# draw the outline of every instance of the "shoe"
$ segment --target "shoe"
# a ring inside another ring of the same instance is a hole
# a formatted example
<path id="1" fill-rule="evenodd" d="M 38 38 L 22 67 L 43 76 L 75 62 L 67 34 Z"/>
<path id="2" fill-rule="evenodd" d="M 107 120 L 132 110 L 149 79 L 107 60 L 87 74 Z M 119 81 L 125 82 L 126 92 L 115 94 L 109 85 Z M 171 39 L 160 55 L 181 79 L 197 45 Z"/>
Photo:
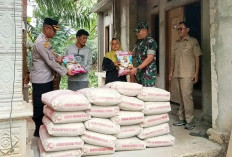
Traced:
<path id="1" fill-rule="evenodd" d="M 186 120 L 180 120 L 178 121 L 173 123 L 174 126 L 181 126 L 186 125 Z"/>
<path id="2" fill-rule="evenodd" d="M 196 133 L 194 132 L 190 132 L 190 134 L 188 135 L 194 136 L 206 138 L 208 139 L 208 135 L 205 133 L 200 132 Z"/>
<path id="3" fill-rule="evenodd" d="M 192 130 L 196 125 L 197 124 L 193 121 L 191 122 L 186 124 L 185 129 L 190 130 Z"/>

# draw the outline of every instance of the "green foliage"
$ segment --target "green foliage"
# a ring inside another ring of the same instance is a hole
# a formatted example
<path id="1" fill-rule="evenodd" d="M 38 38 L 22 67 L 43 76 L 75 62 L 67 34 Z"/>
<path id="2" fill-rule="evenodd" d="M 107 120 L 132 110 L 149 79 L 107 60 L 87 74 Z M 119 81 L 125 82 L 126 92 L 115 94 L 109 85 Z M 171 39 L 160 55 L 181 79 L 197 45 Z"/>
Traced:
<path id="1" fill-rule="evenodd" d="M 89 87 L 97 87 L 98 85 L 98 79 L 96 75 L 95 76 L 95 71 L 93 70 L 92 69 L 89 73 Z M 67 89 L 68 87 L 67 83 L 68 85 L 68 76 L 63 76 L 61 79 L 60 85 L 60 89 Z"/>
<path id="2" fill-rule="evenodd" d="M 39 17 L 42 19 L 49 17 L 59 21 L 62 25 L 70 25 L 74 27 L 75 28 L 81 28 L 85 27 L 90 28 L 91 23 L 94 23 L 95 19 L 94 15 L 92 13 L 92 9 L 95 5 L 96 4 L 96 0 L 79 0 L 76 2 L 73 0 L 36 0 L 37 4 L 37 8 L 35 12 L 34 11 L 35 17 Z"/>
<path id="3" fill-rule="evenodd" d="M 67 89 L 68 87 L 68 76 L 66 75 L 62 77 L 60 83 L 60 89 Z"/>
<path id="4" fill-rule="evenodd" d="M 44 18 L 49 17 L 59 21 L 59 26 L 61 29 L 61 31 L 57 31 L 57 34 L 50 41 L 55 52 L 61 55 L 64 55 L 66 48 L 70 45 L 75 43 L 76 39 L 75 35 L 77 30 L 82 29 L 82 28 L 88 31 L 90 35 L 88 38 L 87 45 L 91 50 L 93 55 L 92 60 L 93 58 L 93 67 L 95 67 L 97 63 L 97 32 L 96 28 L 97 24 L 97 15 L 91 11 L 96 4 L 96 0 L 79 0 L 75 2 L 74 0 L 35 0 L 37 4 L 34 13 L 34 18 L 36 18 L 36 26 L 33 26 L 30 24 L 32 20 L 31 18 L 27 18 L 27 28 L 28 32 L 27 37 L 28 52 L 27 56 L 28 68 L 30 71 L 31 67 L 31 62 L 32 50 L 33 44 L 39 34 L 41 33 L 43 20 Z M 97 79 L 95 75 L 93 70 L 88 74 L 90 74 L 90 87 L 97 87 Z M 67 76 L 63 76 L 61 80 L 60 87 L 62 89 L 67 89 Z"/>
<path id="5" fill-rule="evenodd" d="M 98 85 L 98 79 L 96 75 L 95 76 L 95 71 L 93 70 L 92 69 L 89 73 L 89 87 L 97 87 Z"/>

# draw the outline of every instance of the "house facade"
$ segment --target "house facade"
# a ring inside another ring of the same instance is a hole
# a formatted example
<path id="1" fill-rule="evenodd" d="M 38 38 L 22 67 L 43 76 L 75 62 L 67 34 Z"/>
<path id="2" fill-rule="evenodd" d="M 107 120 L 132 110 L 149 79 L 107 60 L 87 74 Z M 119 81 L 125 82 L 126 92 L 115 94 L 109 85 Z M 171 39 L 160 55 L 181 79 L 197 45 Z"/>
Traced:
<path id="1" fill-rule="evenodd" d="M 200 45 L 202 50 L 200 74 L 199 82 L 194 87 L 193 91 L 195 107 L 199 112 L 196 116 L 197 119 L 205 122 L 212 127 L 208 130 L 209 134 L 220 133 L 224 135 L 229 135 L 232 128 L 232 115 L 230 114 L 232 107 L 232 98 L 230 93 L 232 89 L 230 72 L 232 64 L 232 56 L 230 53 L 232 45 L 230 41 L 232 30 L 232 13 L 231 9 L 232 5 L 232 0 L 216 1 L 218 0 L 99 0 L 94 10 L 98 15 L 98 72 L 99 76 L 104 77 L 101 67 L 102 60 L 105 54 L 110 48 L 110 40 L 114 37 L 118 38 L 121 42 L 123 50 L 128 51 L 132 51 L 137 36 L 133 30 L 138 22 L 145 21 L 149 24 L 149 33 L 157 42 L 159 47 L 157 51 L 157 60 L 158 72 L 156 86 L 172 92 L 171 101 L 177 103 L 179 102 L 179 97 L 176 91 L 175 80 L 171 82 L 168 79 L 170 64 L 170 54 L 173 48 L 173 44 L 179 37 L 174 27 L 181 21 L 187 21 L 190 25 L 190 35 L 198 39 Z"/>

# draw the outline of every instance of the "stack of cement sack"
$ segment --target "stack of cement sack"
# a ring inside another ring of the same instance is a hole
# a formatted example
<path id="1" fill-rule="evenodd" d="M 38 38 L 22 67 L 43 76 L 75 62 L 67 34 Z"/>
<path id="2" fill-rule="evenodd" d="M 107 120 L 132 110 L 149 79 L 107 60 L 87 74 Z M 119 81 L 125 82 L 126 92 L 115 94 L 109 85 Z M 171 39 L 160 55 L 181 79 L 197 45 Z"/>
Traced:
<path id="1" fill-rule="evenodd" d="M 106 87 L 114 89 L 119 92 L 122 96 L 122 102 L 117 105 L 121 108 L 118 116 L 111 118 L 112 121 L 122 126 L 119 133 L 115 135 L 118 139 L 116 145 L 116 151 L 123 150 L 128 150 L 145 149 L 145 147 L 153 147 L 173 145 L 175 141 L 174 137 L 168 134 L 170 132 L 168 123 L 169 117 L 167 113 L 171 110 L 170 103 L 170 93 L 162 89 L 151 87 L 143 87 L 140 85 L 135 83 L 121 82 L 114 82 L 106 85 Z M 137 136 L 138 138 L 134 137 Z"/>
<path id="2" fill-rule="evenodd" d="M 46 104 L 44 108 L 44 113 L 43 124 L 40 129 L 39 149 L 42 157 L 59 157 L 67 156 L 72 157 L 109 154 L 115 153 L 115 151 L 136 150 L 146 149 L 146 147 L 153 147 L 173 145 L 175 140 L 173 136 L 169 135 L 169 126 L 168 124 L 169 118 L 167 113 L 171 110 L 170 105 L 170 93 L 162 89 L 151 87 L 142 87 L 142 85 L 136 83 L 122 82 L 114 82 L 108 84 L 103 88 L 86 88 L 75 92 L 67 90 L 59 90 L 46 93 L 42 95 L 42 101 Z"/>
<path id="3" fill-rule="evenodd" d="M 93 117 L 89 120 L 84 123 L 87 130 L 81 137 L 82 139 L 85 143 L 82 150 L 84 156 L 85 155 L 95 155 L 110 154 L 115 152 L 115 146 L 117 138 L 112 135 L 117 133 L 121 130 L 119 125 L 112 122 L 109 118 L 116 116 L 119 114 L 119 107 L 117 106 L 121 101 L 121 96 L 119 93 L 112 89 L 106 88 L 86 88 L 79 91 L 84 94 L 92 104 L 92 105 L 91 109 L 85 111 Z"/>
<path id="4" fill-rule="evenodd" d="M 143 128 L 142 132 L 138 135 L 139 138 L 144 140 L 146 142 L 146 146 L 149 147 L 155 147 L 173 145 L 175 142 L 175 138 L 167 133 L 171 132 L 170 131 L 168 122 L 169 120 L 168 112 L 171 111 L 170 102 L 170 93 L 162 89 L 151 87 L 143 87 L 138 96 L 137 96 L 139 99 L 144 101 L 144 108 L 143 112 L 145 115 L 144 122 L 139 125 Z"/>
<path id="5" fill-rule="evenodd" d="M 42 157 L 46 157 L 57 156 L 55 157 L 64 156 L 77 157 L 82 156 L 82 150 L 84 142 L 79 136 L 83 135 L 86 131 L 85 127 L 83 123 L 92 117 L 84 111 L 90 109 L 91 105 L 88 100 L 83 94 L 79 92 L 75 92 L 67 90 L 58 90 L 56 91 L 49 92 L 42 95 L 42 100 L 45 105 L 44 110 L 43 125 L 41 125 L 39 133 L 40 134 L 40 138 L 38 142 L 40 153 Z"/>
<path id="6" fill-rule="evenodd" d="M 135 97 L 139 94 L 142 88 L 142 85 L 136 83 L 118 82 L 115 82 L 108 84 L 105 86 L 113 89 L 119 92 L 122 96 L 122 102 L 118 104 L 118 105 L 120 109 L 119 115 L 112 118 L 111 119 L 114 123 L 119 124 L 121 129 L 119 130 L 121 131 L 114 135 L 117 137 L 116 147 L 116 151 L 132 150 L 136 150 L 145 149 L 146 147 L 145 142 L 141 140 L 136 137 L 142 130 L 142 126 L 141 128 L 139 124 L 144 121 L 144 114 L 142 111 L 144 108 L 144 102 Z"/>

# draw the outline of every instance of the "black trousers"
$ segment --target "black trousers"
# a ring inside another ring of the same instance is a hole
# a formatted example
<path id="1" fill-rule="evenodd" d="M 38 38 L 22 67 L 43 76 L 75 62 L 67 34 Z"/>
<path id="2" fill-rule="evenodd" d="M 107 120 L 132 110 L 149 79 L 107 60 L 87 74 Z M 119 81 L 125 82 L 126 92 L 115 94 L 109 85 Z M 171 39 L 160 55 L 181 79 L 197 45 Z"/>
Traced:
<path id="1" fill-rule="evenodd" d="M 118 76 L 118 70 L 114 69 L 115 70 L 107 71 L 106 72 L 106 77 L 105 84 L 116 81 L 121 81 L 126 82 L 127 80 L 126 79 L 126 75 L 120 76 Z"/>
<path id="2" fill-rule="evenodd" d="M 42 121 L 43 115 L 44 117 L 43 110 L 44 104 L 42 102 L 41 97 L 43 93 L 49 92 L 53 90 L 53 81 L 50 82 L 41 84 L 33 83 L 32 82 L 33 92 L 33 118 L 32 118 L 35 123 L 35 129 L 34 136 L 39 136 L 39 130 L 41 124 L 42 126 Z"/>

